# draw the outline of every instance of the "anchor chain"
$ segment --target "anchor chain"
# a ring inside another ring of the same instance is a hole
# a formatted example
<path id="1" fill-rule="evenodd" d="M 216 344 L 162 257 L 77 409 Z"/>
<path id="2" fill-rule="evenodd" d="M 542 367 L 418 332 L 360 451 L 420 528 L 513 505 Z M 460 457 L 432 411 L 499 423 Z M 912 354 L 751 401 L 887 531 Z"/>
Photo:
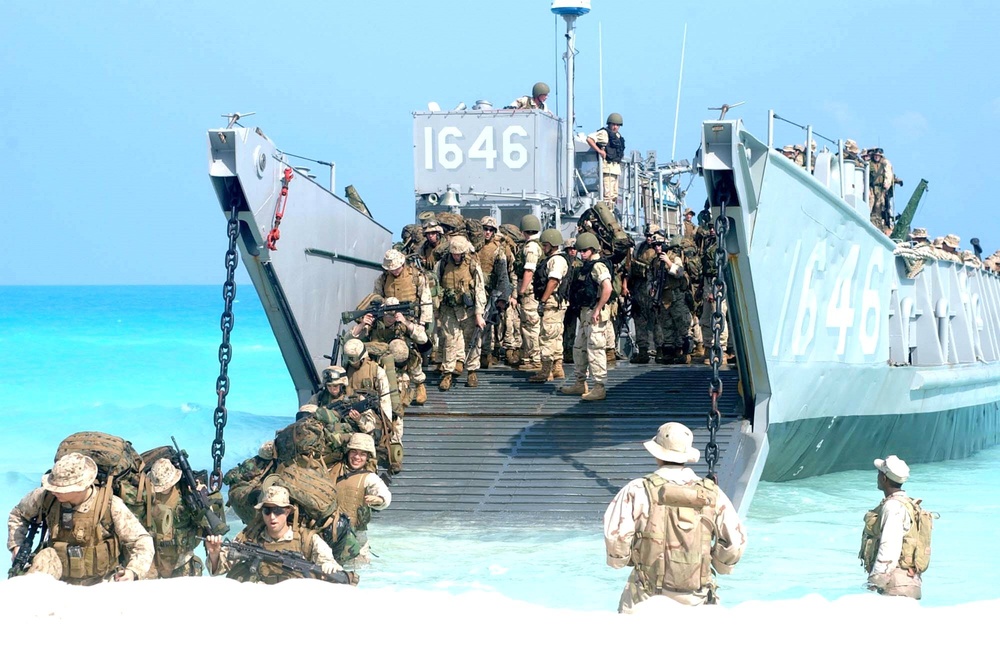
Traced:
<path id="1" fill-rule="evenodd" d="M 237 238 L 239 234 L 238 203 L 234 199 L 227 227 L 229 243 L 225 258 L 226 272 L 226 280 L 223 286 L 224 309 L 221 316 L 222 339 L 219 350 L 220 373 L 216 382 L 218 401 L 214 414 L 216 433 L 211 449 L 213 461 L 213 469 L 209 478 L 209 486 L 213 492 L 221 490 L 222 478 L 222 460 L 225 452 L 224 429 L 227 422 L 226 398 L 231 384 L 228 375 L 228 366 L 232 356 L 230 337 L 234 322 L 232 307 L 236 293 L 235 274 L 239 259 L 237 247 Z"/>
<path id="2" fill-rule="evenodd" d="M 715 469 L 720 457 L 719 448 L 716 437 L 721 425 L 721 413 L 718 408 L 718 402 L 723 392 L 723 384 L 719 374 L 724 350 L 721 340 L 725 318 L 722 311 L 722 306 L 727 294 L 725 275 L 728 257 L 725 247 L 725 241 L 730 222 L 726 212 L 726 199 L 722 199 L 719 215 L 715 220 L 716 244 L 715 261 L 717 274 L 712 282 L 713 294 L 715 301 L 712 316 L 712 328 L 713 340 L 709 352 L 709 358 L 712 371 L 710 387 L 711 408 L 707 417 L 707 425 L 709 432 L 709 441 L 705 449 L 705 456 L 708 467 L 708 477 L 717 483 L 717 474 Z"/>

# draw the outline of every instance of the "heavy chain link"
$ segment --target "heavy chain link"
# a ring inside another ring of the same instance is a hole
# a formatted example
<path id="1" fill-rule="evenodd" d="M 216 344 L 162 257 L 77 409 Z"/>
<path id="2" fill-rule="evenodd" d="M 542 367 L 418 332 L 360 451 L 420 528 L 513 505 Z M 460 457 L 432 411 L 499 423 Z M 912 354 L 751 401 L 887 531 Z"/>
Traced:
<path id="1" fill-rule="evenodd" d="M 710 388 L 711 408 L 707 417 L 707 425 L 709 432 L 709 440 L 705 450 L 705 456 L 708 467 L 708 477 L 718 483 L 715 469 L 720 457 L 719 448 L 716 437 L 721 425 L 721 414 L 718 408 L 718 402 L 722 395 L 723 384 L 719 373 L 725 348 L 721 343 L 721 337 L 724 327 L 725 317 L 722 311 L 722 305 L 727 295 L 725 276 L 728 255 L 725 246 L 725 241 L 729 226 L 729 219 L 726 213 L 726 203 L 728 199 L 724 198 L 721 203 L 719 215 L 715 220 L 715 229 L 717 242 L 715 255 L 716 275 L 712 282 L 714 301 L 714 307 L 712 315 L 712 330 L 713 338 L 709 353 L 709 357 L 712 373 Z"/>
<path id="2" fill-rule="evenodd" d="M 235 274 L 239 259 L 237 247 L 237 240 L 239 233 L 238 204 L 234 201 L 227 227 L 229 239 L 229 245 L 225 256 L 226 280 L 223 286 L 224 309 L 220 319 L 222 338 L 219 350 L 220 373 L 216 382 L 218 402 L 214 415 L 216 434 L 212 446 L 213 469 L 210 475 L 209 484 L 213 492 L 221 489 L 222 479 L 222 460 L 225 453 L 224 428 L 227 422 L 226 398 L 231 384 L 228 375 L 228 365 L 232 358 L 231 333 L 234 323 L 232 308 L 236 293 Z"/>

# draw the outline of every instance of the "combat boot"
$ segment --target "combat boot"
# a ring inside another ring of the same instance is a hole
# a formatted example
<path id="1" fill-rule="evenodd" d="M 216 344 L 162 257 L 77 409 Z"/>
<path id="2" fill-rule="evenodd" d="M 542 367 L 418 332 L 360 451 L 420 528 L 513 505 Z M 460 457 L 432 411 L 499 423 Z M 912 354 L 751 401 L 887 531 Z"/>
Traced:
<path id="1" fill-rule="evenodd" d="M 563 360 L 557 360 L 553 362 L 552 376 L 550 376 L 554 379 L 564 379 L 565 375 L 563 367 Z"/>
<path id="2" fill-rule="evenodd" d="M 478 387 L 478 377 L 476 371 L 469 371 L 465 385 L 465 386 L 471 388 Z"/>
<path id="3" fill-rule="evenodd" d="M 532 362 L 523 362 L 519 365 L 518 369 L 522 371 L 536 371 L 541 370 L 542 366 L 540 362 L 536 363 Z"/>
<path id="4" fill-rule="evenodd" d="M 690 355 L 695 359 L 705 357 L 706 353 L 706 350 L 702 344 L 698 344 L 694 349 Z"/>
<path id="5" fill-rule="evenodd" d="M 678 349 L 677 354 L 674 360 L 675 364 L 691 364 L 691 355 L 684 352 L 683 347 L 682 349 Z"/>
<path id="6" fill-rule="evenodd" d="M 416 388 L 413 400 L 413 404 L 416 405 L 421 406 L 425 404 L 427 400 L 427 392 L 425 383 L 419 383 Z"/>
<path id="7" fill-rule="evenodd" d="M 660 364 L 669 364 L 668 348 L 664 347 L 656 347 L 656 354 L 654 359 L 655 363 Z"/>
<path id="8" fill-rule="evenodd" d="M 506 361 L 509 367 L 516 367 L 520 364 L 521 358 L 521 353 L 520 349 L 506 349 L 505 356 Z"/>
<path id="9" fill-rule="evenodd" d="M 563 386 L 559 391 L 563 394 L 580 396 L 588 392 L 588 387 L 585 381 L 577 380 L 572 386 Z"/>
<path id="10" fill-rule="evenodd" d="M 480 368 L 485 369 L 490 368 L 491 364 L 492 356 L 487 353 L 482 353 L 480 360 Z"/>
<path id="11" fill-rule="evenodd" d="M 454 374 L 460 374 L 464 372 L 465 365 L 464 361 L 458 360 L 455 364 Z"/>
<path id="12" fill-rule="evenodd" d="M 542 362 L 540 371 L 528 379 L 530 383 L 544 383 L 553 380 L 552 370 L 553 366 L 552 362 L 547 360 Z"/>
<path id="13" fill-rule="evenodd" d="M 442 378 L 438 386 L 441 391 L 447 391 L 451 388 L 452 384 L 452 380 L 453 374 L 449 372 L 443 374 Z"/>
<path id="14" fill-rule="evenodd" d="M 617 357 L 615 348 L 606 348 L 606 357 L 607 363 L 611 364 L 611 363 L 615 362 Z"/>
<path id="15" fill-rule="evenodd" d="M 584 401 L 598 401 L 606 399 L 606 390 L 604 384 L 597 383 L 590 391 L 582 395 L 581 399 Z"/>
<path id="16" fill-rule="evenodd" d="M 633 354 L 629 360 L 630 363 L 635 364 L 648 364 L 650 361 L 648 350 L 644 348 L 640 348 Z"/>

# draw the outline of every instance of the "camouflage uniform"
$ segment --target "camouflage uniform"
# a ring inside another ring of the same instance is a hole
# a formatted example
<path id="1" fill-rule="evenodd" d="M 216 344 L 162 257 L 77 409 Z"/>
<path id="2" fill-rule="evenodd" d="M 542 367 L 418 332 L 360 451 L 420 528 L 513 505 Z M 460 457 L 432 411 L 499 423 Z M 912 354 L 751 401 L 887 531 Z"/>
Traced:
<path id="1" fill-rule="evenodd" d="M 519 293 L 518 299 L 522 338 L 522 360 L 526 368 L 540 368 L 541 364 L 540 341 L 540 316 L 538 312 L 538 303 L 530 283 L 523 294 Z M 525 271 L 530 271 L 535 274 L 538 264 L 544 257 L 539 240 L 539 234 L 535 233 L 528 237 L 523 247 L 523 251 L 519 260 L 524 263 L 518 268 L 517 284 L 519 292 Z"/>
<path id="2" fill-rule="evenodd" d="M 509 109 L 524 110 L 537 109 L 551 113 L 547 106 L 547 102 L 538 103 L 531 95 L 526 95 L 515 99 L 505 108 Z"/>
<path id="3" fill-rule="evenodd" d="M 961 255 L 956 251 L 960 244 L 960 239 L 957 235 L 949 234 L 942 241 L 942 245 L 934 248 L 934 255 L 940 260 L 962 263 Z"/>
<path id="4" fill-rule="evenodd" d="M 457 360 L 467 357 L 466 368 L 469 373 L 466 386 L 475 386 L 478 382 L 476 372 L 480 365 L 481 331 L 478 331 L 477 318 L 483 317 L 487 301 L 482 271 L 467 239 L 455 237 L 452 241 L 452 254 L 441 261 L 437 269 L 437 274 L 442 286 L 440 320 L 444 345 L 444 358 L 442 362 L 443 377 L 440 386 L 443 391 L 449 389 Z M 458 263 L 454 262 L 454 255 L 460 255 L 463 259 Z"/>
<path id="5" fill-rule="evenodd" d="M 895 181 L 892 166 L 888 159 L 879 153 L 877 163 L 873 155 L 869 165 L 869 185 L 870 189 L 869 202 L 871 212 L 870 217 L 872 225 L 882 232 L 889 228 L 883 217 L 887 211 L 888 193 Z"/>
<path id="6" fill-rule="evenodd" d="M 601 310 L 597 322 L 593 323 L 591 318 L 597 302 L 579 301 L 579 297 L 570 300 L 575 305 L 579 305 L 577 330 L 574 345 L 574 364 L 575 382 L 573 386 L 560 389 L 565 394 L 588 394 L 586 382 L 588 372 L 595 380 L 595 389 L 600 388 L 600 392 L 603 396 L 607 378 L 606 325 L 610 318 L 610 310 L 606 304 Z M 611 272 L 606 264 L 596 252 L 589 261 L 585 262 L 579 273 L 578 282 L 597 288 L 598 297 L 605 281 L 611 283 Z"/>
<path id="7" fill-rule="evenodd" d="M 427 344 L 429 340 L 423 325 L 407 320 L 404 316 L 404 321 L 400 322 L 394 318 L 392 324 L 388 326 L 383 315 L 370 326 L 360 323 L 352 329 L 352 334 L 366 343 L 377 342 L 387 344 L 398 338 L 405 341 L 410 349 L 404 368 L 409 380 L 418 386 L 424 384 L 426 376 L 423 370 L 421 356 L 416 346 Z M 393 301 L 403 301 L 390 296 L 386 301 L 386 305 L 394 305 Z"/>
<path id="8" fill-rule="evenodd" d="M 476 254 L 485 279 L 485 290 L 488 300 L 496 292 L 502 293 L 506 291 L 505 297 L 496 299 L 499 319 L 496 323 L 487 326 L 488 335 L 484 335 L 483 345 L 489 344 L 488 352 L 481 355 L 484 360 L 494 357 L 497 350 L 501 348 L 509 349 L 520 348 L 521 341 L 518 333 L 516 346 L 512 344 L 513 340 L 510 335 L 516 331 L 520 333 L 520 324 L 518 319 L 516 328 L 507 325 L 507 317 L 511 315 L 516 316 L 516 311 L 511 312 L 509 300 L 515 278 L 514 269 L 514 254 L 506 239 L 496 232 L 496 220 L 487 216 L 483 221 L 484 228 L 491 228 L 492 232 L 485 233 L 483 245 Z"/>
<path id="9" fill-rule="evenodd" d="M 379 511 L 388 507 L 392 499 L 392 494 L 382 479 L 365 467 L 356 470 L 351 468 L 347 457 L 343 461 L 335 464 L 331 469 L 330 476 L 336 482 L 338 507 L 337 513 L 347 515 L 361 548 L 359 555 L 343 564 L 347 569 L 355 569 L 370 562 L 370 551 L 367 530 L 372 510 Z M 364 451 L 374 456 L 374 447 L 367 435 L 355 435 L 348 444 L 348 450 Z M 381 500 L 377 503 L 370 503 L 365 497 L 377 497 Z"/>
<path id="10" fill-rule="evenodd" d="M 568 298 L 558 297 L 559 287 L 570 273 L 568 260 L 565 256 L 554 249 L 540 264 L 536 274 L 544 278 L 544 283 L 539 282 L 535 287 L 539 300 L 544 296 L 544 290 L 550 280 L 556 280 L 556 288 L 540 307 L 541 312 L 540 323 L 540 355 L 542 368 L 538 374 L 530 379 L 531 382 L 543 382 L 554 377 L 565 377 L 562 371 L 564 318 L 568 307 Z"/>
<path id="11" fill-rule="evenodd" d="M 657 238 L 662 242 L 662 234 L 654 233 L 648 236 L 646 240 L 638 245 L 631 260 L 628 282 L 628 287 L 632 300 L 632 317 L 635 329 L 636 352 L 631 359 L 633 363 L 644 364 L 649 362 L 650 334 L 655 324 L 655 318 L 650 291 L 649 277 L 650 267 L 657 254 L 656 244 Z"/>
<path id="12" fill-rule="evenodd" d="M 174 578 L 186 576 L 202 576 L 203 564 L 200 558 L 194 554 L 194 549 L 199 543 L 198 537 L 204 533 L 203 515 L 187 504 L 177 484 L 182 473 L 166 458 L 154 462 L 148 475 L 153 485 L 154 494 L 151 511 L 147 516 L 146 527 L 154 541 L 154 562 L 145 578 Z"/>
<path id="13" fill-rule="evenodd" d="M 669 252 L 660 255 L 651 268 L 651 275 L 654 280 L 660 277 L 664 280 L 659 298 L 653 299 L 656 320 L 655 335 L 658 353 L 658 362 L 665 364 L 680 362 L 689 364 L 690 356 L 683 353 L 685 341 L 690 329 L 691 315 L 685 296 L 691 292 L 679 243 L 672 243 Z"/>
<path id="14" fill-rule="evenodd" d="M 255 515 L 254 506 L 259 500 L 260 484 L 266 476 L 274 472 L 277 466 L 273 441 L 269 441 L 262 446 L 258 454 L 244 461 L 227 472 L 223 478 L 223 483 L 227 485 L 229 489 L 227 505 L 233 509 L 244 524 L 249 524 Z"/>
<path id="15" fill-rule="evenodd" d="M 619 193 L 619 180 L 621 173 L 621 165 L 620 161 L 612 161 L 602 158 L 601 162 L 603 191 L 603 200 L 613 207 L 616 204 Z M 603 149 L 609 144 L 610 139 L 607 126 L 587 135 L 589 140 L 593 140 L 595 144 Z"/>

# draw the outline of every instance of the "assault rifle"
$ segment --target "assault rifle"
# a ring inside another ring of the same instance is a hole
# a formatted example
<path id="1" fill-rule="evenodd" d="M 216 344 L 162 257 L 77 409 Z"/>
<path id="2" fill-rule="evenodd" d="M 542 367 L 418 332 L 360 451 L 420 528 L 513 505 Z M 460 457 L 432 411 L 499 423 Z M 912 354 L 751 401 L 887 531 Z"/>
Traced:
<path id="1" fill-rule="evenodd" d="M 359 400 L 352 401 L 351 398 L 345 398 L 334 402 L 327 407 L 337 413 L 340 417 L 345 418 L 351 410 L 357 410 L 361 415 L 369 410 L 376 410 L 380 408 L 381 396 L 374 394 L 361 394 Z"/>
<path id="2" fill-rule="evenodd" d="M 186 451 L 180 448 L 175 438 L 171 436 L 175 451 L 175 458 L 177 465 L 181 472 L 181 493 L 185 503 L 203 517 L 207 521 L 210 534 L 215 535 L 224 535 L 228 532 L 229 528 L 224 519 L 219 517 L 212 509 L 204 484 L 200 484 L 191 468 Z"/>
<path id="3" fill-rule="evenodd" d="M 8 578 L 12 578 L 26 571 L 35 552 L 33 548 L 34 541 L 36 534 L 41 533 L 40 546 L 47 528 L 44 518 L 40 518 L 36 517 L 31 519 L 28 525 L 28 529 L 25 536 L 19 544 L 17 553 L 8 572 Z"/>
<path id="4" fill-rule="evenodd" d="M 631 295 L 619 297 L 618 315 L 616 316 L 614 329 L 619 341 L 624 337 L 629 348 L 628 356 L 635 351 L 635 342 L 632 336 L 629 324 L 629 320 L 631 316 L 633 307 L 633 301 Z"/>
<path id="5" fill-rule="evenodd" d="M 377 319 L 387 314 L 401 313 L 405 315 L 412 315 L 415 310 L 413 302 L 403 302 L 396 305 L 378 305 L 361 310 L 342 312 L 341 319 L 344 324 L 348 324 L 357 321 L 368 314 L 372 314 Z"/>
<path id="6" fill-rule="evenodd" d="M 250 571 L 256 575 L 261 562 L 274 565 L 287 572 L 295 573 L 305 578 L 312 578 L 340 584 L 357 585 L 359 578 L 356 573 L 344 571 L 335 572 L 329 575 L 323 572 L 322 567 L 310 561 L 298 554 L 286 551 L 271 551 L 259 546 L 242 542 L 235 542 L 225 538 L 222 545 L 228 548 L 230 553 L 234 553 L 241 559 L 250 561 Z"/>

